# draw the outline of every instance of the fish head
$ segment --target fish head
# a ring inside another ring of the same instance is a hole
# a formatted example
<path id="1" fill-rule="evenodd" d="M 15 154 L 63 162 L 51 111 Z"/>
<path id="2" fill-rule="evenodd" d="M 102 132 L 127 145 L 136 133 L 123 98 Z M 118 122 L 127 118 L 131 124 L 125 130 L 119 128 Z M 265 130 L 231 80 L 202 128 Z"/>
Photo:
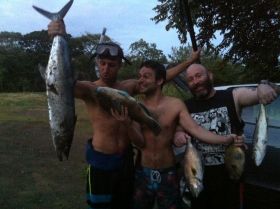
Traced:
<path id="1" fill-rule="evenodd" d="M 203 190 L 203 186 L 202 179 L 201 179 L 194 178 L 190 180 L 189 184 L 189 188 L 191 193 L 194 198 L 197 198 L 202 190 Z"/>
<path id="2" fill-rule="evenodd" d="M 256 166 L 260 166 L 261 162 L 262 163 L 264 156 L 257 148 L 252 152 L 254 153 L 253 156 L 254 161 Z"/>

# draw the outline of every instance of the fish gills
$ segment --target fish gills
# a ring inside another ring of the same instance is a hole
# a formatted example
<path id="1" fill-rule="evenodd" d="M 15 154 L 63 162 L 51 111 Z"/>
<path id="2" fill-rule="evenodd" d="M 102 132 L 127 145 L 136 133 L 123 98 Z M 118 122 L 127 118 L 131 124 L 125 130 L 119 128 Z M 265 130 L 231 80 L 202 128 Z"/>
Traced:
<path id="1" fill-rule="evenodd" d="M 49 119 L 50 126 L 53 143 L 56 151 L 58 159 L 61 161 L 63 160 L 63 155 L 68 159 L 69 154 L 73 138 L 75 125 L 76 121 L 75 111 L 74 88 L 75 81 L 74 78 L 74 73 L 71 68 L 70 61 L 70 55 L 67 42 L 63 37 L 58 35 L 54 37 L 50 53 L 48 64 L 44 76 L 46 84 L 46 89 L 48 105 Z M 35 6 L 32 7 L 40 13 L 52 20 L 64 19 L 63 18 L 71 6 L 74 0 L 70 0 L 58 13 L 51 13 Z"/>
<path id="2" fill-rule="evenodd" d="M 203 189 L 203 167 L 200 154 L 199 153 L 193 145 L 192 146 L 191 140 L 188 140 L 188 144 L 186 147 L 186 149 L 184 157 L 184 172 L 186 181 L 190 191 L 193 197 L 197 198 L 200 193 Z"/>
<path id="3" fill-rule="evenodd" d="M 153 132 L 156 136 L 160 133 L 161 129 L 161 127 L 157 120 L 152 117 L 151 114 L 144 105 L 138 102 L 132 97 L 124 91 L 119 90 L 107 87 L 100 87 L 96 88 L 97 97 L 99 102 L 104 109 L 105 110 L 110 113 L 110 109 L 112 108 L 119 111 L 120 113 L 122 105 L 126 106 L 128 109 L 128 113 L 131 118 L 132 119 L 140 123 L 140 124 L 144 124 L 148 126 Z"/>
<path id="4" fill-rule="evenodd" d="M 265 156 L 266 152 L 266 148 L 268 141 L 268 122 L 266 113 L 266 109 L 264 105 L 262 104 L 260 104 L 260 108 L 256 126 L 254 131 L 253 140 L 253 158 L 256 165 L 256 166 L 260 166 Z"/>

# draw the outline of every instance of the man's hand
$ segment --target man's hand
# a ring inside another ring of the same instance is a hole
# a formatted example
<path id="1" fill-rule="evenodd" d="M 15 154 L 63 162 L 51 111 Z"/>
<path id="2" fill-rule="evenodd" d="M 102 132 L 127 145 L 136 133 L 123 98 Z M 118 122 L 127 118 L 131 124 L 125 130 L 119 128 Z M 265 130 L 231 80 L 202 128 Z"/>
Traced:
<path id="1" fill-rule="evenodd" d="M 238 147 L 244 147 L 245 151 L 246 150 L 248 149 L 247 145 L 246 145 L 244 140 L 245 138 L 245 136 L 243 135 L 239 136 L 236 136 L 234 140 L 234 145 Z"/>
<path id="2" fill-rule="evenodd" d="M 278 96 L 277 93 L 274 88 L 273 88 L 267 83 L 268 84 L 262 83 L 258 85 L 257 89 L 257 93 L 260 105 L 261 104 L 268 104 L 274 101 L 277 97 Z"/>
<path id="3" fill-rule="evenodd" d="M 192 61 L 195 62 L 199 61 L 200 60 L 200 56 L 201 50 L 202 49 L 198 48 L 197 51 L 192 51 L 191 58 Z"/>
<path id="4" fill-rule="evenodd" d="M 65 36 L 66 34 L 65 24 L 64 24 L 63 20 L 57 20 L 55 21 L 51 21 L 48 25 L 48 35 L 52 38 L 57 35 Z"/>
<path id="5" fill-rule="evenodd" d="M 187 132 L 181 131 L 177 131 L 174 136 L 173 143 L 176 147 L 181 147 L 186 144 L 187 144 L 187 141 L 190 140 L 191 140 L 191 136 L 186 133 Z"/>
<path id="6" fill-rule="evenodd" d="M 121 109 L 121 112 L 120 112 L 117 110 L 111 108 L 111 113 L 114 118 L 119 121 L 123 123 L 125 124 L 123 125 L 130 126 L 132 123 L 132 121 L 128 114 L 128 111 L 127 106 L 126 108 L 123 104 L 120 109 Z"/>

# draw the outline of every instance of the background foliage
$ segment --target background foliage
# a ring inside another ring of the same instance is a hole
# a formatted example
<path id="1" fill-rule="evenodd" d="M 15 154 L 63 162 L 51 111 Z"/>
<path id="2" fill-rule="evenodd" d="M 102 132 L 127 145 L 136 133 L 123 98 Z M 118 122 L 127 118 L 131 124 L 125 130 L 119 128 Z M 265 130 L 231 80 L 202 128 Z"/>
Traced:
<path id="1" fill-rule="evenodd" d="M 191 47 L 184 44 L 188 38 L 188 27 L 186 17 L 186 6 L 189 7 L 197 34 L 196 39 L 203 51 L 201 60 L 203 64 L 214 72 L 215 78 L 215 85 L 220 85 L 246 83 L 255 83 L 262 79 L 279 82 L 280 78 L 280 4 L 279 0 L 263 0 L 259 1 L 253 0 L 243 1 L 239 0 L 231 1 L 222 0 L 218 1 L 200 0 L 192 1 L 188 4 L 188 0 L 158 0 L 158 4 L 154 9 L 157 15 L 152 18 L 155 22 L 167 21 L 166 29 L 175 28 L 183 45 L 172 47 L 171 54 L 165 55 L 162 50 L 158 49 L 155 43 L 149 43 L 142 39 L 131 44 L 127 56 L 133 65 L 124 65 L 119 74 L 119 79 L 136 78 L 140 63 L 144 60 L 151 59 L 159 61 L 167 66 L 172 66 L 190 57 Z M 0 32 L 0 92 L 45 91 L 45 85 L 38 70 L 38 64 L 47 65 L 51 42 L 46 31 L 42 30 L 23 35 L 15 32 Z M 85 34 L 79 37 L 72 37 L 69 33 L 68 37 L 72 58 L 72 64 L 79 80 L 97 80 L 94 69 L 95 65 L 92 55 L 96 45 L 99 40 L 100 34 Z M 216 36 L 221 42 L 217 43 Z M 105 40 L 112 40 L 106 36 Z"/>
<path id="2" fill-rule="evenodd" d="M 246 1 L 240 0 L 197 0 L 193 1 L 185 0 L 158 0 L 159 4 L 154 9 L 158 15 L 152 18 L 157 23 L 163 21 L 167 21 L 166 30 L 173 28 L 177 30 L 178 36 L 182 43 L 186 43 L 188 27 L 186 14 L 189 8 L 195 27 L 198 32 L 196 38 L 199 46 L 203 46 L 208 49 L 212 49 L 216 53 L 222 53 L 224 58 L 234 63 L 244 64 L 246 71 L 241 77 L 248 82 L 255 82 L 264 78 L 279 82 L 280 74 L 280 61 L 279 57 L 280 51 L 280 0 L 250 0 Z M 213 43 L 217 36 L 222 41 L 215 45 Z"/>

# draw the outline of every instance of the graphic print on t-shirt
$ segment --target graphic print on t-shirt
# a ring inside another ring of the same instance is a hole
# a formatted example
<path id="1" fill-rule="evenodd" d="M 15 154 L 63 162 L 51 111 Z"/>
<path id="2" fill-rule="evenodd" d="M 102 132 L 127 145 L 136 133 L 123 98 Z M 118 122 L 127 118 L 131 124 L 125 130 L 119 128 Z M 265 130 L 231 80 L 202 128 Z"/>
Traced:
<path id="1" fill-rule="evenodd" d="M 219 135 L 225 135 L 230 134 L 231 127 L 230 120 L 228 115 L 228 111 L 227 107 L 220 107 L 218 108 L 214 108 L 209 110 L 209 111 L 194 113 L 191 114 L 192 117 L 199 125 L 212 132 Z M 194 142 L 195 145 L 202 154 L 204 163 L 206 165 L 216 165 L 223 164 L 224 162 L 224 157 L 225 145 L 217 145 L 204 143 L 200 141 L 195 139 Z"/>

